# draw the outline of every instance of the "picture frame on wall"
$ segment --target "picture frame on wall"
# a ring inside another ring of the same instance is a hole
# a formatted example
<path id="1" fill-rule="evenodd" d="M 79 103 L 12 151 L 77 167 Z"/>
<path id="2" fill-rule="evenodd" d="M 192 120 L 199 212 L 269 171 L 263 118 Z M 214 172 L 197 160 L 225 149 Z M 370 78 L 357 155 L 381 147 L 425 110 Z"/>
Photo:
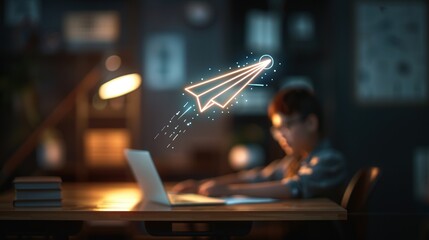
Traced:
<path id="1" fill-rule="evenodd" d="M 356 3 L 355 8 L 355 47 L 354 92 L 357 102 L 361 104 L 414 104 L 425 103 L 429 100 L 427 63 L 427 22 L 426 15 L 427 7 L 425 2 L 400 2 L 396 1 L 388 2 L 361 1 Z"/>
<path id="2" fill-rule="evenodd" d="M 145 84 L 150 89 L 159 91 L 180 89 L 185 82 L 186 74 L 186 57 L 185 40 L 182 35 L 170 32 L 164 32 L 149 35 L 144 45 L 144 66 L 143 66 L 145 77 Z"/>

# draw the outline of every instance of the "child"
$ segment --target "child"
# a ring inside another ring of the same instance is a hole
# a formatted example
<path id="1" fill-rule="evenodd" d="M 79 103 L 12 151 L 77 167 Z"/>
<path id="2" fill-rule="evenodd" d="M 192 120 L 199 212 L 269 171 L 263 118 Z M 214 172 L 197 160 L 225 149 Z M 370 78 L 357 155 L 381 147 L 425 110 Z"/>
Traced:
<path id="1" fill-rule="evenodd" d="M 293 198 L 327 197 L 338 202 L 341 196 L 346 175 L 345 162 L 341 154 L 330 146 L 329 141 L 324 138 L 322 113 L 321 108 L 313 93 L 305 89 L 287 89 L 279 92 L 270 103 L 268 113 L 273 125 L 271 129 L 273 135 L 286 154 L 284 158 L 273 162 L 264 168 L 257 168 L 232 174 L 199 181 L 193 180 L 188 180 L 178 183 L 171 191 L 178 193 L 197 193 L 209 196 L 244 195 L 255 197 L 266 197 L 286 199 Z"/>

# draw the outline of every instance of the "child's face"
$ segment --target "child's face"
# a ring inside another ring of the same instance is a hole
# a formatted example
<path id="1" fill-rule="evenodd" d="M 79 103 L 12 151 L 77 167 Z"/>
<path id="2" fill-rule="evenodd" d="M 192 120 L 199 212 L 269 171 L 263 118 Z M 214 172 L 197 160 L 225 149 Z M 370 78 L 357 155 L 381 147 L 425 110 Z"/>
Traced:
<path id="1" fill-rule="evenodd" d="M 300 154 L 305 148 L 307 141 L 308 132 L 306 126 L 305 122 L 299 114 L 293 114 L 289 116 L 284 115 L 280 113 L 275 113 L 272 118 L 272 124 L 273 126 L 272 131 L 275 138 L 279 143 L 283 150 L 288 154 Z"/>

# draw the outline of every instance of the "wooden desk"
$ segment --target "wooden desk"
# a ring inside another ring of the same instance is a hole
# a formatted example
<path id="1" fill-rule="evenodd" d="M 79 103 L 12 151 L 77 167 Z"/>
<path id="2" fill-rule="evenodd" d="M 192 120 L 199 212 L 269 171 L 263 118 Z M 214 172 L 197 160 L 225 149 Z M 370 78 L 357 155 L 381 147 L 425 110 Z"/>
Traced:
<path id="1" fill-rule="evenodd" d="M 305 220 L 347 220 L 347 211 L 329 199 L 313 199 L 289 200 L 273 203 L 214 206 L 170 207 L 148 202 L 139 202 L 142 196 L 136 183 L 64 183 L 63 188 L 63 206 L 59 208 L 14 208 L 12 204 L 14 193 L 10 192 L 0 196 L 0 219 L 9 221 L 20 220 L 79 221 L 90 221 L 94 220 L 101 221 L 114 220 L 160 222 L 172 222 L 183 221 L 197 222 L 206 221 L 233 222 L 274 221 Z"/>

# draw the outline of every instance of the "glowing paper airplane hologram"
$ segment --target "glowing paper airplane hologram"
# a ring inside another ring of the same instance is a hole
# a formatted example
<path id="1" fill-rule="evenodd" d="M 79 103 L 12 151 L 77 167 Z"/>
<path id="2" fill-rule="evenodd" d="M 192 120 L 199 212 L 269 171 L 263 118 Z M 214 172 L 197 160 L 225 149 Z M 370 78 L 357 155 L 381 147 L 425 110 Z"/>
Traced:
<path id="1" fill-rule="evenodd" d="M 262 70 L 267 69 L 267 66 L 272 65 L 272 58 L 264 59 L 261 58 L 260 62 L 248 66 L 208 80 L 186 87 L 185 91 L 196 97 L 199 110 L 203 112 L 212 106 L 217 105 L 222 108 L 228 105 L 247 85 L 251 83 L 254 79 Z"/>

